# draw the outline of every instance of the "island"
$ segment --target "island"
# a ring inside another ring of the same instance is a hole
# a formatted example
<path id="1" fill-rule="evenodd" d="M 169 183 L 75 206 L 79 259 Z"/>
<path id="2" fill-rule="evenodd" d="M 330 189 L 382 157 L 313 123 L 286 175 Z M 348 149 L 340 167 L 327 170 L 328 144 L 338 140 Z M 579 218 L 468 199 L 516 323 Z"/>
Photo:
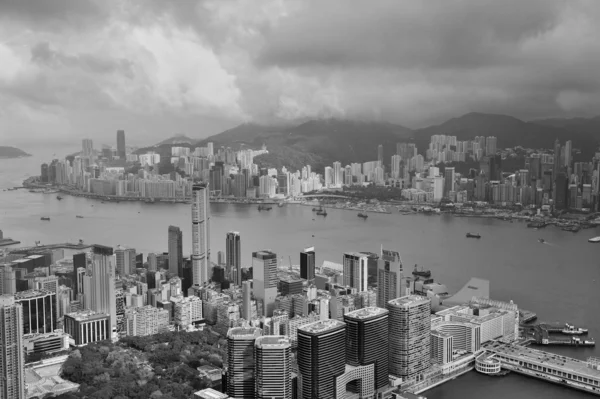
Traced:
<path id="1" fill-rule="evenodd" d="M 9 146 L 0 146 L 0 159 L 4 159 L 17 158 L 28 157 L 32 155 L 30 154 L 29 154 L 18 148 Z"/>

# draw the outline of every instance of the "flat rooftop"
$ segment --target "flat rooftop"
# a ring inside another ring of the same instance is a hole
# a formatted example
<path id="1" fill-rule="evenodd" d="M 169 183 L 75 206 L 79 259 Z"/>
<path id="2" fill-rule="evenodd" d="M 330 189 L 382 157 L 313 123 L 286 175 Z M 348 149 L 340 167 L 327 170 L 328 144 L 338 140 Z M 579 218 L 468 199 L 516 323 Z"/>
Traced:
<path id="1" fill-rule="evenodd" d="M 344 256 L 351 256 L 360 258 L 361 257 L 368 257 L 368 254 L 359 252 L 346 252 L 345 251 Z"/>
<path id="2" fill-rule="evenodd" d="M 276 260 L 277 256 L 276 253 L 275 253 L 270 250 L 261 250 L 259 251 L 253 252 L 253 258 L 264 259 L 270 259 L 275 258 Z"/>
<path id="3" fill-rule="evenodd" d="M 285 336 L 263 336 L 256 339 L 255 346 L 263 348 L 282 348 L 291 347 L 290 340 Z"/>
<path id="4" fill-rule="evenodd" d="M 389 301 L 388 304 L 395 306 L 407 306 L 424 304 L 430 302 L 429 298 L 417 295 L 410 295 L 398 298 Z"/>
<path id="5" fill-rule="evenodd" d="M 298 327 L 298 331 L 301 331 L 306 333 L 315 335 L 345 327 L 346 324 L 340 321 L 332 319 L 320 321 L 308 324 L 300 327 Z"/>
<path id="6" fill-rule="evenodd" d="M 66 316 L 68 316 L 78 321 L 95 320 L 93 319 L 108 318 L 109 316 L 110 315 L 103 313 L 99 313 L 89 310 L 81 310 L 83 311 L 74 312 L 66 314 Z"/>
<path id="7" fill-rule="evenodd" d="M 375 307 L 368 307 L 360 309 L 344 314 L 344 317 L 361 320 L 373 318 L 388 314 L 389 312 L 387 309 Z"/>
<path id="8" fill-rule="evenodd" d="M 56 293 L 44 290 L 26 290 L 28 291 L 24 291 L 18 292 L 14 294 L 15 298 L 16 301 L 23 300 L 32 299 L 38 297 L 42 297 Z"/>
<path id="9" fill-rule="evenodd" d="M 515 357 L 521 360 L 529 362 L 558 368 L 565 372 L 569 371 L 583 375 L 589 378 L 600 380 L 600 370 L 589 367 L 588 363 L 584 361 L 555 354 L 517 345 L 505 344 L 498 342 L 494 342 L 484 346 L 485 349 L 502 355 Z"/>
<path id="10" fill-rule="evenodd" d="M 245 339 L 249 339 L 254 338 L 254 339 L 262 335 L 262 329 L 255 327 L 237 327 L 229 329 L 227 336 L 228 338 Z"/>

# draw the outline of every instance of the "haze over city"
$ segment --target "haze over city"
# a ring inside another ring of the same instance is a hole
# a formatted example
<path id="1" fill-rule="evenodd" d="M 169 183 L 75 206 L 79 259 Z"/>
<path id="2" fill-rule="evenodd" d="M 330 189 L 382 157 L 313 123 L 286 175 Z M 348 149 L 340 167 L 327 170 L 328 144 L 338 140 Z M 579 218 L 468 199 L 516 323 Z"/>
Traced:
<path id="1" fill-rule="evenodd" d="M 391 121 L 414 129 L 473 111 L 506 114 L 526 119 L 552 117 L 594 116 L 600 108 L 600 84 L 597 78 L 600 62 L 597 39 L 600 35 L 600 5 L 594 1 L 438 1 L 422 2 L 400 1 L 354 2 L 351 7 L 344 1 L 203 1 L 193 2 L 61 0 L 51 1 L 7 0 L 0 2 L 0 122 L 0 135 L 7 144 L 22 145 L 49 138 L 56 143 L 86 136 L 99 140 L 119 127 L 128 131 L 129 142 L 137 145 L 150 144 L 179 132 L 200 139 L 247 121 L 263 123 L 326 117 Z"/>

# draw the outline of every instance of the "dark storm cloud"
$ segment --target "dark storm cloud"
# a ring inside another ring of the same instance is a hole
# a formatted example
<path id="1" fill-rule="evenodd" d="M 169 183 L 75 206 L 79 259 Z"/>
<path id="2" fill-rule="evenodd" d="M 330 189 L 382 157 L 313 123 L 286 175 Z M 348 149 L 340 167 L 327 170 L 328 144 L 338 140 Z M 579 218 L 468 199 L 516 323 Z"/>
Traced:
<path id="1" fill-rule="evenodd" d="M 36 30 L 60 30 L 74 28 L 87 28 L 105 22 L 110 14 L 107 1 L 99 0 L 2 0 L 0 3 L 0 19 L 13 20 L 20 20 L 26 22 L 29 29 Z"/>

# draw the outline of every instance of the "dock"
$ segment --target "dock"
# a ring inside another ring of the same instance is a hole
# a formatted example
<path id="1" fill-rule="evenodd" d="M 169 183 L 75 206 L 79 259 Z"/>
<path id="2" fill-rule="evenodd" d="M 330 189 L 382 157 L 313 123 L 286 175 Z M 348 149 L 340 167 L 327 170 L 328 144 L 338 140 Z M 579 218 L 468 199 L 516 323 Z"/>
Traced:
<path id="1" fill-rule="evenodd" d="M 11 245 L 20 244 L 20 241 L 17 241 L 10 238 L 2 238 L 4 239 L 0 239 L 0 247 L 5 246 Z"/>
<path id="2" fill-rule="evenodd" d="M 494 358 L 500 361 L 502 369 L 509 370 L 527 376 L 544 380 L 596 395 L 600 397 L 600 359 L 593 358 L 583 361 L 514 344 L 507 344 L 496 341 L 492 341 L 481 346 L 488 353 L 494 354 Z"/>
<path id="3" fill-rule="evenodd" d="M 588 339 L 581 338 L 581 335 L 587 335 L 587 331 L 577 334 L 566 334 L 570 337 L 561 336 L 559 337 L 550 334 L 564 334 L 565 327 L 557 323 L 550 324 L 548 323 L 541 323 L 537 324 L 521 324 L 520 328 L 524 333 L 525 338 L 523 341 L 524 344 L 549 345 L 563 346 L 584 347 L 591 347 L 595 346 L 595 342 L 592 338 Z"/>
<path id="4" fill-rule="evenodd" d="M 528 323 L 537 319 L 537 314 L 533 312 L 527 310 L 521 309 L 519 309 L 519 316 L 521 323 Z"/>

